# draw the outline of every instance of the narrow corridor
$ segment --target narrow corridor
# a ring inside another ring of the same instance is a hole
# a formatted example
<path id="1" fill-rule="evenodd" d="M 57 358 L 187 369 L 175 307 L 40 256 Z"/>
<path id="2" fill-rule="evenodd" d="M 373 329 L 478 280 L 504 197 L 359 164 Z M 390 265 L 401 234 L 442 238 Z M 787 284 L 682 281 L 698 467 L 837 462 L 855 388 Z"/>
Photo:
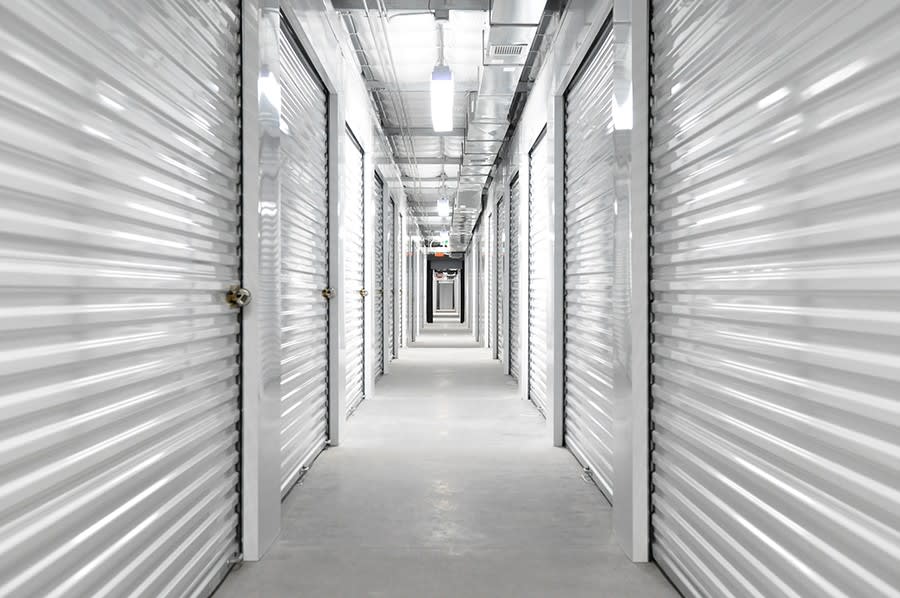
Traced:
<path id="1" fill-rule="evenodd" d="M 532 405 L 517 398 L 515 384 L 459 324 L 436 324 L 395 362 L 391 372 L 379 381 L 375 398 L 365 401 L 349 423 L 343 446 L 323 452 L 303 483 L 285 499 L 281 536 L 262 561 L 234 570 L 217 593 L 216 598 L 311 596 L 470 597 L 525 596 L 660 597 L 677 595 L 654 565 L 633 565 L 615 544 L 611 531 L 611 511 L 599 491 L 581 479 L 579 467 L 568 451 L 549 446 L 544 423 Z"/>

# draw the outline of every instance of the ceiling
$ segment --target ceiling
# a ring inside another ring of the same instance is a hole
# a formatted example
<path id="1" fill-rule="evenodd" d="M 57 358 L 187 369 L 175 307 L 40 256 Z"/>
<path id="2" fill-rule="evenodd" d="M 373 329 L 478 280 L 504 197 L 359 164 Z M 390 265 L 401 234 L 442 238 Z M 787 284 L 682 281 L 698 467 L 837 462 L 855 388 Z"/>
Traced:
<path id="1" fill-rule="evenodd" d="M 509 113 L 531 46 L 542 20 L 545 2 L 538 0 L 332 0 L 349 33 L 367 84 L 403 179 L 411 215 L 427 241 L 448 232 L 451 252 L 465 250 L 481 210 L 482 193 L 509 126 Z M 430 78 L 439 57 L 439 33 L 435 13 L 450 17 L 444 28 L 444 54 L 455 81 L 453 130 L 446 134 L 432 131 L 430 108 Z M 451 216 L 442 218 L 437 208 L 441 196 L 450 200 Z"/>

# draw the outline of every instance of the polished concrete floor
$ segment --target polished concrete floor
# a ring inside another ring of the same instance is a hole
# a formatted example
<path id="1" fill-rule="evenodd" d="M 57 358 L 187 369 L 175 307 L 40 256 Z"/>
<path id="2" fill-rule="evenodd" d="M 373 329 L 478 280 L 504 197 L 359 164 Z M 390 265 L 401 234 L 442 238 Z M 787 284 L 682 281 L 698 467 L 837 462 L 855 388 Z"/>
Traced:
<path id="1" fill-rule="evenodd" d="M 454 598 L 538 597 L 649 598 L 678 596 L 654 565 L 632 565 L 616 546 L 612 536 L 610 507 L 596 488 L 583 480 L 577 463 L 566 450 L 551 447 L 545 423 L 530 403 L 517 399 L 515 383 L 457 325 L 441 324 L 421 337 L 415 348 L 406 349 L 348 423 L 345 443 L 322 454 L 304 480 L 284 501 L 282 535 L 263 560 L 232 571 L 215 598 L 347 597 Z"/>

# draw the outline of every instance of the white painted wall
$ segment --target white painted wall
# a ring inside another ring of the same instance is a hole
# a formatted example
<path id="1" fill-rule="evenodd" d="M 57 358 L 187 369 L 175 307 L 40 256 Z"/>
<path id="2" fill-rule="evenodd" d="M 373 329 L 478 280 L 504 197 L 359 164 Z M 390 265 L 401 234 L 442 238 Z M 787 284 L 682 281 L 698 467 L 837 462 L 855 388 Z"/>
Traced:
<path id="1" fill-rule="evenodd" d="M 535 224 L 546 228 L 555 252 L 550 275 L 555 284 L 547 305 L 541 307 L 553 316 L 547 349 L 552 361 L 550 371 L 552 406 L 548 415 L 547 442 L 563 447 L 563 228 L 564 162 L 563 97 L 567 87 L 615 5 L 613 19 L 616 48 L 616 101 L 620 113 L 632 113 L 633 119 L 620 119 L 625 139 L 631 139 L 631 158 L 625 166 L 623 185 L 630 207 L 632 300 L 626 315 L 630 318 L 631 339 L 617 359 L 621 373 L 616 382 L 617 419 L 614 469 L 617 492 L 613 515 L 617 537 L 622 548 L 635 562 L 649 559 L 648 512 L 648 450 L 647 323 L 641 314 L 647 314 L 647 243 L 646 216 L 647 212 L 646 109 L 641 103 L 647 95 L 648 10 L 646 0 L 570 0 L 543 66 L 531 91 L 511 143 L 497 173 L 497 181 L 507 195 L 511 178 L 518 171 L 520 183 L 519 238 L 509 240 L 518 243 L 520 262 L 520 283 L 517 292 L 520 298 L 520 395 L 526 398 L 528 374 L 528 225 L 529 151 L 545 126 L 551 147 L 546 177 L 551 219 Z"/>
<path id="2" fill-rule="evenodd" d="M 398 169 L 385 154 L 386 141 L 380 128 L 347 33 L 330 3 L 317 0 L 243 0 L 244 134 L 244 283 L 255 292 L 254 286 L 264 287 L 260 227 L 263 218 L 277 218 L 278 201 L 269 201 L 259 192 L 264 182 L 270 186 L 278 172 L 260 172 L 259 153 L 266 140 L 259 124 L 259 101 L 275 101 L 262 95 L 278 96 L 278 90 L 267 84 L 266 93 L 260 95 L 257 82 L 263 74 L 277 78 L 277 35 L 281 9 L 329 91 L 330 284 L 338 291 L 330 303 L 330 445 L 339 445 L 345 426 L 345 357 L 343 312 L 344 260 L 343 239 L 338 225 L 344 202 L 339 185 L 346 125 L 350 127 L 363 147 L 365 178 L 366 289 L 374 289 L 375 202 L 384 198 L 374 198 L 374 175 L 376 164 L 395 200 L 396 218 L 407 211 Z M 280 532 L 279 445 L 280 392 L 272 383 L 280 365 L 277 357 L 264 352 L 268 312 L 253 308 L 244 314 L 243 368 L 242 477 L 242 529 L 245 561 L 260 559 Z M 375 331 L 374 292 L 367 297 L 365 331 L 367 347 L 365 360 L 366 400 L 374 400 L 374 353 L 369 345 Z"/>

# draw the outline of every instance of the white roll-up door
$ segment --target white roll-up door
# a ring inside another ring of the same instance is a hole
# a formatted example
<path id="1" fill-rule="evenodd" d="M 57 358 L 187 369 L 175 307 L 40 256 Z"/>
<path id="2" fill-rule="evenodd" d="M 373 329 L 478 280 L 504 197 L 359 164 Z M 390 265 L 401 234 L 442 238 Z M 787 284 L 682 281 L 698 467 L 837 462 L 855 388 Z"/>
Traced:
<path id="1" fill-rule="evenodd" d="M 239 311 L 225 302 L 228 287 L 239 284 L 240 18 L 238 1 L 211 1 L 201 4 L 162 0 L 123 4 L 86 0 L 7 3 L 0 4 L 0 138 L 0 510 L 0 597 L 205 596 L 221 580 L 238 548 Z"/>
<path id="2" fill-rule="evenodd" d="M 493 349 L 496 344 L 496 303 L 495 299 L 497 291 L 496 286 L 496 254 L 497 250 L 496 243 L 496 234 L 494 223 L 495 215 L 492 211 L 488 216 L 487 232 L 489 241 L 488 287 L 488 341 L 487 346 Z M 496 357 L 496 351 L 492 350 L 491 355 Z"/>
<path id="3" fill-rule="evenodd" d="M 565 443 L 611 501 L 613 493 L 612 469 L 613 411 L 613 301 L 615 193 L 612 176 L 614 164 L 612 135 L 613 59 L 611 33 L 602 33 L 565 96 L 565 250 L 564 289 L 565 293 L 564 358 Z"/>
<path id="4" fill-rule="evenodd" d="M 387 333 L 387 351 L 388 359 L 393 360 L 396 356 L 396 348 L 395 344 L 396 334 L 394 309 L 397 294 L 395 286 L 396 251 L 395 216 L 395 207 L 393 198 L 389 198 L 385 219 L 386 227 L 386 238 L 385 245 L 386 257 L 385 276 L 386 280 L 385 293 L 386 300 L 385 313 L 385 329 Z"/>
<path id="5" fill-rule="evenodd" d="M 329 286 L 328 230 L 327 99 L 324 87 L 284 21 L 280 37 L 282 162 L 281 186 L 281 491 L 284 496 L 324 447 L 327 440 L 328 375 L 328 304 L 321 291 Z"/>
<path id="6" fill-rule="evenodd" d="M 550 218 L 550 207 L 547 195 L 547 170 L 550 166 L 546 136 L 543 132 L 529 154 L 528 233 L 528 337 L 527 341 L 528 377 L 528 397 L 545 417 L 548 410 L 548 353 L 547 349 L 548 323 L 547 303 L 550 283 L 549 272 L 551 247 L 549 242 L 548 225 Z"/>
<path id="7" fill-rule="evenodd" d="M 374 186 L 375 220 L 374 268 L 374 299 L 375 316 L 373 340 L 373 346 L 375 361 L 375 377 L 380 377 L 384 372 L 385 355 L 384 350 L 385 302 L 386 291 L 384 274 L 386 249 L 385 220 L 383 196 L 383 181 L 376 173 Z"/>
<path id="8" fill-rule="evenodd" d="M 345 409 L 349 417 L 364 399 L 365 311 L 364 242 L 364 157 L 362 149 L 348 127 L 344 136 L 344 154 L 342 166 L 343 206 L 342 228 L 344 259 L 344 341 L 346 365 L 345 382 Z"/>
<path id="9" fill-rule="evenodd" d="M 508 286 L 507 277 L 505 271 L 505 261 L 508 248 L 507 234 L 508 210 L 508 204 L 502 196 L 497 203 L 496 233 L 497 245 L 496 265 L 497 291 L 493 299 L 497 313 L 497 355 L 499 359 L 503 359 L 506 346 L 507 329 L 504 325 L 505 320 L 504 313 L 506 301 L 506 290 Z"/>
<path id="10" fill-rule="evenodd" d="M 410 279 L 408 270 L 411 259 L 411 251 L 408 255 L 404 240 L 405 236 L 403 212 L 397 214 L 398 228 L 397 242 L 398 252 L 397 258 L 398 276 L 398 285 L 396 299 L 398 302 L 397 342 L 395 348 L 395 357 L 399 357 L 399 350 L 404 344 L 404 325 L 408 308 L 405 298 L 407 296 L 411 296 L 411 292 L 404 293 L 405 286 L 409 284 Z"/>
<path id="11" fill-rule="evenodd" d="M 509 293 L 507 298 L 509 314 L 508 338 L 509 348 L 509 374 L 518 381 L 520 374 L 520 359 L 519 355 L 520 339 L 519 293 L 520 277 L 519 249 L 520 219 L 520 186 L 518 174 L 516 174 L 510 184 L 509 215 Z"/>
<path id="12" fill-rule="evenodd" d="M 765 3 L 657 1 L 653 1 L 652 170 L 652 502 L 653 556 L 688 596 L 897 597 L 900 586 L 900 243 L 900 43 L 900 6 L 895 2 L 773 2 Z"/>

